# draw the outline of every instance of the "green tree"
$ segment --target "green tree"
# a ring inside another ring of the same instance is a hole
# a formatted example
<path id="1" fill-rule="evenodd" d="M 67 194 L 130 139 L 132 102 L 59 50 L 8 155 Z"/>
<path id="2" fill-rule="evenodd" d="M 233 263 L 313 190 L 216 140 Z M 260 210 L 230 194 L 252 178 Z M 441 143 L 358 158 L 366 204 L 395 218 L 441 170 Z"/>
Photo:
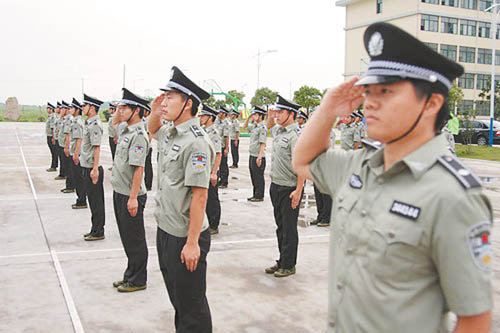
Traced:
<path id="1" fill-rule="evenodd" d="M 204 103 L 208 105 L 217 110 L 218 109 L 222 106 L 226 105 L 225 104 L 225 100 L 216 100 L 214 96 L 210 96 Z"/>
<path id="2" fill-rule="evenodd" d="M 495 93 L 495 102 L 494 100 L 495 105 L 494 118 L 496 118 L 500 117 L 500 82 L 496 82 Z M 490 102 L 491 98 L 490 99 L 491 93 L 491 88 L 484 88 L 479 95 L 479 97 L 486 101 Z M 490 85 L 489 81 L 488 80 L 487 85 L 489 87 Z"/>
<path id="3" fill-rule="evenodd" d="M 235 90 L 231 90 L 226 93 L 242 101 L 245 96 L 245 95 L 243 92 L 239 92 Z M 228 104 L 233 104 L 233 100 L 231 98 L 227 97 L 226 96 L 225 103 Z"/>
<path id="4" fill-rule="evenodd" d="M 264 87 L 263 88 L 257 89 L 254 96 L 251 100 L 251 105 L 254 106 L 267 106 L 275 103 L 278 93 L 269 89 L 270 88 Z"/>
<path id="5" fill-rule="evenodd" d="M 300 104 L 308 109 L 312 109 L 320 104 L 322 96 L 322 93 L 318 89 L 304 85 L 294 92 L 294 102 Z"/>
<path id="6" fill-rule="evenodd" d="M 464 95 L 462 89 L 458 86 L 456 82 L 454 82 L 452 87 L 450 88 L 448 96 L 448 102 L 449 110 L 454 113 L 457 105 L 463 99 Z"/>

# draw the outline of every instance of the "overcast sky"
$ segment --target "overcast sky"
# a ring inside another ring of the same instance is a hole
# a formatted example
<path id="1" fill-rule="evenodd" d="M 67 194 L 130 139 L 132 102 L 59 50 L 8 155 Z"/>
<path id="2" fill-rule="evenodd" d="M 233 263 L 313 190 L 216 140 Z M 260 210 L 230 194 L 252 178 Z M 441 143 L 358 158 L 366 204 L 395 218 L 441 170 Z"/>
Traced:
<path id="1" fill-rule="evenodd" d="M 85 93 L 106 100 L 117 100 L 121 95 L 124 63 L 126 67 L 126 87 L 139 94 L 155 96 L 168 81 L 171 67 L 176 64 L 192 79 L 208 88 L 203 81 L 214 79 L 224 91 L 234 89 L 246 92 L 245 102 L 249 102 L 257 86 L 257 60 L 255 56 L 258 51 L 278 50 L 262 57 L 260 75 L 260 87 L 266 86 L 280 93 L 287 98 L 303 84 L 323 89 L 341 82 L 344 65 L 344 40 L 345 8 L 335 6 L 335 0 L 312 0 L 308 1 L 288 0 L 198 0 L 167 1 L 163 0 L 0 0 L 0 43 L 0 103 L 15 95 L 21 104 L 43 104 L 63 99 L 69 101 L 73 96 L 81 101 L 83 77 Z"/>

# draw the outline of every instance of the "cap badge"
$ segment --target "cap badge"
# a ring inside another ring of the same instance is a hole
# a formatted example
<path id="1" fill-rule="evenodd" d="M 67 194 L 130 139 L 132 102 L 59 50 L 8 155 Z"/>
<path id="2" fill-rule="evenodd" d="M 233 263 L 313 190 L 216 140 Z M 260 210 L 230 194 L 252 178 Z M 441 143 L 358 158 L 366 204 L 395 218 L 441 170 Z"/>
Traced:
<path id="1" fill-rule="evenodd" d="M 370 56 L 374 57 L 382 54 L 384 45 L 384 41 L 382 36 L 380 32 L 376 32 L 374 33 L 373 33 L 370 39 L 368 47 Z"/>

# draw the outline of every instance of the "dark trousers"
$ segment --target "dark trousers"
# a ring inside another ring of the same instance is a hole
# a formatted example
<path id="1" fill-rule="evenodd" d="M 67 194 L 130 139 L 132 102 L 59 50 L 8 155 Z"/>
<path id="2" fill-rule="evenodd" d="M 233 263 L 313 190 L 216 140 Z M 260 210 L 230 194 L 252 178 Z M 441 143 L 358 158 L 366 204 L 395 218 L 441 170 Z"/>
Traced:
<path id="1" fill-rule="evenodd" d="M 76 205 L 82 205 L 86 204 L 87 201 L 86 196 L 87 198 L 86 191 L 86 182 L 84 181 L 82 168 L 80 164 L 75 165 L 73 161 L 71 160 L 72 173 L 76 191 L 77 197 Z"/>
<path id="2" fill-rule="evenodd" d="M 220 221 L 221 211 L 221 207 L 219 198 L 218 193 L 218 189 L 217 185 L 214 187 L 210 181 L 208 191 L 208 197 L 206 207 L 206 212 L 209 223 L 211 229 L 218 229 Z"/>
<path id="3" fill-rule="evenodd" d="M 99 236 L 104 235 L 105 215 L 105 211 L 104 194 L 103 185 L 104 171 L 101 165 L 98 169 L 99 173 L 98 182 L 95 184 L 93 184 L 90 175 L 92 168 L 83 168 L 83 175 L 84 181 L 86 185 L 87 193 L 91 214 L 92 228 L 90 233 L 94 236 Z"/>
<path id="4" fill-rule="evenodd" d="M 296 209 L 292 209 L 290 195 L 295 189 L 295 187 L 291 187 L 281 186 L 271 182 L 270 191 L 270 195 L 274 211 L 275 220 L 277 227 L 276 232 L 280 257 L 277 263 L 279 268 L 288 269 L 295 267 L 297 259 L 298 243 L 298 235 L 297 224 L 300 206 L 299 204 Z"/>
<path id="5" fill-rule="evenodd" d="M 153 181 L 153 175 L 152 158 L 151 160 L 152 154 L 152 148 L 150 148 L 145 162 L 144 173 L 145 185 L 147 190 L 151 190 Z"/>
<path id="6" fill-rule="evenodd" d="M 58 155 L 60 168 L 59 169 L 59 176 L 63 176 L 63 177 L 67 176 L 67 171 L 65 167 L 65 159 L 64 148 L 60 147 L 58 141 L 55 142 L 55 143 L 57 154 Z"/>
<path id="7" fill-rule="evenodd" d="M 113 162 L 114 160 L 116 149 L 117 144 L 115 144 L 114 139 L 113 137 L 109 137 L 109 143 L 111 151 L 112 157 Z"/>
<path id="8" fill-rule="evenodd" d="M 239 142 L 237 147 L 235 144 L 235 140 L 230 140 L 231 144 L 231 150 L 232 162 L 232 166 L 236 166 L 237 168 L 239 161 Z"/>
<path id="9" fill-rule="evenodd" d="M 330 222 L 332 206 L 332 199 L 329 195 L 321 193 L 318 188 L 314 185 L 314 190 L 315 196 L 318 215 L 317 216 L 317 220 L 320 221 L 325 221 Z"/>
<path id="10" fill-rule="evenodd" d="M 224 150 L 222 150 L 222 154 L 221 161 L 218 173 L 219 181 L 219 185 L 223 185 L 226 186 L 228 185 L 228 181 L 229 171 L 227 160 L 227 156 L 224 155 Z"/>
<path id="11" fill-rule="evenodd" d="M 75 189 L 74 175 L 72 166 L 74 163 L 71 156 L 66 156 L 64 153 L 65 169 L 67 170 L 66 175 L 66 189 Z M 63 149 L 63 154 L 64 152 L 64 147 Z"/>
<path id="12" fill-rule="evenodd" d="M 144 218 L 143 214 L 147 199 L 147 195 L 142 195 L 137 197 L 138 205 L 138 210 L 136 216 L 132 217 L 126 206 L 130 197 L 113 191 L 113 199 L 114 211 L 121 240 L 128 259 L 128 264 L 123 276 L 123 281 L 127 281 L 132 283 L 137 286 L 142 286 L 146 284 L 147 278 L 147 270 L 148 250 L 145 237 Z"/>
<path id="13" fill-rule="evenodd" d="M 206 259 L 210 248 L 210 234 L 208 229 L 202 232 L 199 239 L 200 255 L 199 261 L 196 270 L 193 272 L 188 271 L 185 265 L 180 260 L 180 254 L 186 242 L 187 238 L 181 238 L 173 236 L 158 228 L 157 231 L 157 247 L 159 264 L 168 293 L 171 302 L 175 310 L 175 325 L 177 333 L 212 333 L 212 326 L 210 310 L 206 296 L 206 281 L 207 263 Z"/>
<path id="14" fill-rule="evenodd" d="M 58 166 L 58 156 L 57 151 L 55 145 L 52 144 L 52 136 L 47 136 L 47 142 L 51 155 L 51 164 L 50 168 L 57 168 Z"/>
<path id="15" fill-rule="evenodd" d="M 265 182 L 264 173 L 266 165 L 266 159 L 262 157 L 262 163 L 259 168 L 256 163 L 258 157 L 249 156 L 249 166 L 251 179 L 253 187 L 253 198 L 262 199 L 264 196 L 265 186 Z"/>

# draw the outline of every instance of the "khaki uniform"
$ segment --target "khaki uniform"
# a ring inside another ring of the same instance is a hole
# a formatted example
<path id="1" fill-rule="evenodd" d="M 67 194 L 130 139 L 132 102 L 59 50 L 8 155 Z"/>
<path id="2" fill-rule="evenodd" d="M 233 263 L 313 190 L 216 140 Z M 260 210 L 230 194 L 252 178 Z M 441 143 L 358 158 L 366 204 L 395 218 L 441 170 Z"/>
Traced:
<path id="1" fill-rule="evenodd" d="M 452 153 L 455 154 L 456 150 L 455 149 L 455 142 L 454 137 L 451 131 L 446 127 L 444 127 L 442 131 L 446 138 L 447 139 L 449 148 Z"/>
<path id="2" fill-rule="evenodd" d="M 257 157 L 260 151 L 260 147 L 261 143 L 267 143 L 267 130 L 266 126 L 264 122 L 259 123 L 253 123 L 249 124 L 247 128 L 250 132 L 250 139 L 249 152 L 250 156 Z M 264 151 L 263 157 L 265 157 L 265 149 Z"/>
<path id="3" fill-rule="evenodd" d="M 59 141 L 60 134 L 58 133 L 62 132 L 63 122 L 64 122 L 63 119 L 60 118 L 58 114 L 55 123 L 55 131 L 54 129 L 55 139 L 57 141 Z"/>
<path id="4" fill-rule="evenodd" d="M 330 133 L 330 148 L 334 148 L 336 143 L 336 133 L 334 129 L 332 128 L 331 132 Z"/>
<path id="5" fill-rule="evenodd" d="M 209 225 L 212 230 L 218 230 L 220 222 L 221 212 L 221 207 L 218 193 L 218 189 L 217 184 L 214 186 L 209 182 L 208 196 L 206 208 L 206 214 L 208 219 Z M 205 130 L 212 143 L 214 150 L 215 154 L 222 153 L 221 147 L 220 136 L 214 124 L 210 126 L 204 129 Z"/>
<path id="6" fill-rule="evenodd" d="M 365 125 L 361 122 L 357 123 L 356 123 L 360 140 L 364 139 L 366 136 L 366 129 Z"/>
<path id="7" fill-rule="evenodd" d="M 199 118 L 193 118 L 177 126 L 162 126 L 157 133 L 158 141 L 162 143 L 161 173 L 159 175 L 159 190 L 156 197 L 156 206 L 154 214 L 159 228 L 165 232 L 176 237 L 187 237 L 189 218 L 189 211 L 192 193 L 191 187 L 208 188 L 211 170 L 213 166 L 215 155 L 214 149 L 210 140 L 200 125 Z M 202 232 L 208 228 L 208 220 L 204 217 Z"/>
<path id="8" fill-rule="evenodd" d="M 51 124 L 53 116 L 53 112 L 52 114 L 48 114 L 47 119 L 45 124 L 45 128 L 46 136 L 52 137 L 52 129 Z"/>
<path id="9" fill-rule="evenodd" d="M 341 131 L 341 148 L 344 150 L 353 150 L 355 142 L 361 142 L 361 140 L 357 126 L 353 123 L 352 123 L 348 125 L 343 124 Z"/>
<path id="10" fill-rule="evenodd" d="M 73 116 L 68 114 L 62 119 L 62 123 L 59 132 L 58 140 L 59 142 L 59 147 L 64 148 L 66 144 L 67 134 L 71 132 L 72 122 Z"/>
<path id="11" fill-rule="evenodd" d="M 205 130 L 212 143 L 214 150 L 216 154 L 222 152 L 220 136 L 219 132 L 218 132 L 216 127 L 213 123 L 211 126 L 205 128 Z"/>
<path id="12" fill-rule="evenodd" d="M 84 128 L 84 133 L 82 142 L 80 158 L 81 166 L 85 168 L 92 168 L 94 161 L 94 150 L 95 146 L 100 146 L 103 132 L 103 127 L 98 115 L 95 115 L 94 117 L 87 119 L 86 124 Z"/>
<path id="13" fill-rule="evenodd" d="M 273 183 L 283 186 L 295 187 L 297 183 L 297 176 L 292 166 L 292 152 L 299 135 L 300 135 L 300 129 L 297 123 L 293 123 L 285 128 L 277 125 L 271 128 L 271 134 L 273 137 L 273 143 L 271 173 L 271 179 Z"/>
<path id="14" fill-rule="evenodd" d="M 234 120 L 229 119 L 229 134 L 230 140 L 235 140 L 237 136 L 237 132 L 238 134 L 240 131 L 240 123 L 238 119 L 234 119 Z"/>
<path id="15" fill-rule="evenodd" d="M 310 169 L 314 182 L 322 192 L 330 194 L 334 199 L 333 227 L 330 235 L 328 332 L 438 332 L 442 324 L 442 317 L 448 310 L 460 315 L 476 315 L 492 309 L 491 265 L 492 253 L 489 235 L 492 224 L 491 204 L 483 193 L 478 178 L 449 153 L 445 136 L 439 135 L 397 163 L 389 171 L 384 171 L 383 150 L 370 147 L 352 152 L 328 150 L 313 160 Z"/>
<path id="16" fill-rule="evenodd" d="M 81 162 L 79 164 L 75 165 L 72 159 L 69 159 L 69 164 L 72 171 L 72 176 L 77 195 L 76 205 L 86 205 L 87 200 L 86 197 L 86 193 L 85 184 L 82 173 Z M 76 144 L 78 139 L 83 139 L 84 130 L 85 122 L 80 114 L 79 116 L 73 118 L 72 127 L 70 138 L 70 155 L 74 156 L 76 148 Z"/>
<path id="17" fill-rule="evenodd" d="M 260 168 L 257 164 L 257 158 L 259 154 L 261 145 L 262 143 L 266 144 L 268 131 L 264 122 L 256 123 L 251 123 L 247 127 L 250 132 L 249 159 L 249 167 L 253 189 L 253 193 L 252 198 L 262 199 L 264 198 L 265 182 L 264 174 L 266 166 L 266 156 L 265 152 L 266 146 L 264 148 Z"/>
<path id="18" fill-rule="evenodd" d="M 70 155 L 73 156 L 76 148 L 76 145 L 77 139 L 83 139 L 84 126 L 85 124 L 83 119 L 82 116 L 76 116 L 78 117 L 74 117 L 72 124 L 70 139 Z"/>

